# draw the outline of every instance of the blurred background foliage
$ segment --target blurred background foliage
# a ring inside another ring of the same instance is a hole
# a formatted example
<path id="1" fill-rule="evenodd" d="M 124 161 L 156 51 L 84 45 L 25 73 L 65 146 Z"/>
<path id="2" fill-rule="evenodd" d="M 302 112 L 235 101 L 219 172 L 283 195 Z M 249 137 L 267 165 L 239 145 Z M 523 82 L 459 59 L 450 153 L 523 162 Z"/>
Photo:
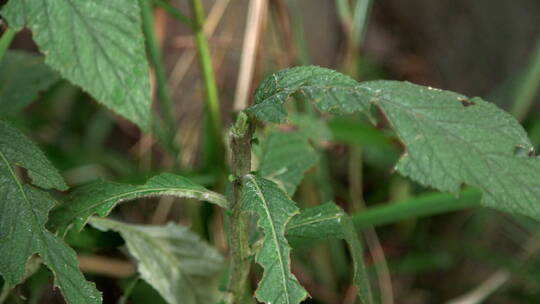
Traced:
<path id="1" fill-rule="evenodd" d="M 337 69 L 359 80 L 384 79 L 404 80 L 485 98 L 514 114 L 524 125 L 536 147 L 540 148 L 540 107 L 538 90 L 540 83 L 540 0 L 356 0 L 277 0 L 259 1 L 237 0 L 203 1 L 206 9 L 205 27 L 218 87 L 223 128 L 231 124 L 238 89 L 251 93 L 264 76 L 288 66 L 311 64 Z M 161 53 L 167 88 L 174 106 L 174 116 L 178 131 L 175 138 L 180 154 L 161 147 L 152 136 L 141 134 L 134 126 L 93 102 L 89 96 L 64 80 L 58 81 L 21 114 L 9 118 L 41 146 L 72 187 L 99 178 L 140 183 L 153 173 L 167 171 L 181 173 L 210 188 L 223 190 L 223 177 L 214 157 L 204 107 L 204 95 L 195 42 L 190 28 L 163 9 L 163 2 L 153 10 L 154 31 Z M 363 230 L 371 281 L 382 303 L 478 303 L 487 296 L 486 303 L 540 303 L 540 228 L 535 221 L 478 208 L 463 211 L 414 219 Z M 328 120 L 331 139 L 315 145 L 323 156 L 316 168 L 310 170 L 295 197 L 300 206 L 311 206 L 333 200 L 350 212 L 403 200 L 412 200 L 429 191 L 393 173 L 392 168 L 402 148 L 382 123 L 373 128 L 358 116 Z M 66 239 L 79 252 L 82 269 L 105 295 L 104 303 L 158 303 L 159 295 L 136 275 L 126 251 L 116 249 L 124 242 L 114 233 L 106 233 L 87 227 L 81 232 L 71 232 Z M 338 242 L 320 242 L 313 247 L 295 246 L 292 269 L 313 297 L 306 303 L 354 303 L 354 291 L 350 285 L 350 264 L 344 245 Z M 206 205 L 175 204 L 173 199 L 139 200 L 137 204 L 121 205 L 113 215 L 132 223 L 162 224 L 171 220 L 188 226 L 226 253 L 226 244 L 220 212 Z M 43 267 L 27 283 L 18 287 L 8 300 L 17 303 L 62 303 L 59 293 L 51 290 L 51 274 Z M 17 33 L 11 49 L 37 52 L 29 31 Z M 253 65 L 247 69 L 240 63 L 250 54 L 243 51 L 244 39 L 251 39 L 255 47 Z M 255 25 L 247 20 L 248 12 L 260 2 L 265 2 Z M 189 16 L 189 1 L 173 0 L 168 4 Z M 239 75 L 250 69 L 254 72 L 247 83 L 238 83 Z M 153 76 L 154 99 L 158 98 L 156 80 Z"/>

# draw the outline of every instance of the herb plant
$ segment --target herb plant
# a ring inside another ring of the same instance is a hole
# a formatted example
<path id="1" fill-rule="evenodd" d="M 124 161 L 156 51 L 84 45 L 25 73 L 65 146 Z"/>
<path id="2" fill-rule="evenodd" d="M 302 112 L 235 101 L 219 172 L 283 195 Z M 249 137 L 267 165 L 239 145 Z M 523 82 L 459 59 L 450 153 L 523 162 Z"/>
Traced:
<path id="1" fill-rule="evenodd" d="M 371 224 L 362 212 L 352 217 L 333 202 L 302 209 L 292 199 L 306 172 L 318 162 L 320 154 L 316 145 L 327 138 L 326 118 L 330 115 L 362 114 L 372 123 L 390 125 L 404 146 L 404 152 L 395 167 L 397 172 L 425 186 L 465 197 L 478 192 L 467 187 L 480 189 L 483 206 L 540 219 L 540 163 L 524 130 L 514 118 L 496 106 L 479 98 L 399 81 L 379 81 L 359 82 L 333 70 L 312 66 L 293 67 L 268 76 L 257 88 L 251 106 L 238 113 L 225 142 L 221 137 L 219 117 L 212 120 L 216 152 L 227 141 L 231 161 L 219 163 L 221 176 L 229 175 L 227 185 L 218 192 L 210 190 L 177 173 L 159 173 L 142 184 L 115 183 L 99 180 L 69 190 L 63 178 L 39 148 L 8 121 L 36 98 L 37 94 L 63 78 L 80 87 L 96 100 L 136 125 L 144 132 L 155 132 L 164 146 L 174 146 L 170 141 L 171 120 L 167 116 L 167 96 L 162 92 L 163 120 L 151 113 L 149 71 L 146 53 L 143 26 L 149 3 L 144 0 L 85 0 L 11 0 L 0 11 L 9 26 L 1 38 L 0 91 L 0 188 L 0 274 L 4 280 L 2 301 L 12 288 L 25 281 L 42 263 L 54 274 L 54 283 L 69 304 L 102 303 L 102 294 L 79 270 L 76 252 L 62 240 L 71 229 L 82 230 L 88 223 L 99 230 L 119 232 L 138 265 L 138 273 L 169 303 L 251 303 L 253 295 L 259 302 L 271 304 L 296 304 L 308 298 L 309 294 L 291 270 L 291 243 L 322 239 L 338 239 L 346 242 L 353 272 L 352 279 L 362 304 L 375 303 L 357 230 Z M 188 228 L 172 223 L 162 226 L 135 225 L 107 218 L 116 205 L 142 197 L 175 196 L 214 204 L 223 209 L 229 254 L 225 256 Z M 6 50 L 15 32 L 28 27 L 44 58 L 30 54 Z M 216 117 L 211 68 L 204 53 L 200 59 L 205 75 L 209 111 Z M 288 114 L 292 101 L 312 106 L 319 114 L 308 118 Z M 415 212 L 429 214 L 429 210 L 463 208 L 468 205 L 440 206 L 436 200 L 429 200 L 421 205 L 395 208 L 418 208 Z M 253 294 L 249 282 L 253 262 L 263 267 Z M 380 214 L 375 220 L 390 222 L 400 220 L 399 212 Z M 198 36 L 199 50 L 205 50 L 204 36 Z M 154 66 L 160 57 L 149 49 Z M 200 32 L 201 20 L 189 24 Z M 199 1 L 192 1 L 196 14 L 200 7 Z M 293 130 L 282 130 L 285 124 L 294 125 Z"/>

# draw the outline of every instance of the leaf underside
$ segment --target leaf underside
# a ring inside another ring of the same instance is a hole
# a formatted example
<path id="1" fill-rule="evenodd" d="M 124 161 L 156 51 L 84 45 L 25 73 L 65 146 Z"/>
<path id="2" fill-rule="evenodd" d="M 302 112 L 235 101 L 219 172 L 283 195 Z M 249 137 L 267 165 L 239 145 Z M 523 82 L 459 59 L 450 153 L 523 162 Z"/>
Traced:
<path id="1" fill-rule="evenodd" d="M 17 29 L 27 26 L 33 32 L 33 37 L 41 52 L 45 54 L 46 62 L 68 80 L 84 89 L 97 100 L 136 124 L 144 130 L 148 130 L 150 125 L 150 95 L 149 72 L 146 60 L 144 41 L 141 29 L 140 14 L 138 2 L 130 0 L 94 0 L 90 1 L 64 0 L 47 1 L 43 0 L 11 0 L 2 8 L 2 16 L 6 18 L 10 26 Z"/>
<path id="2" fill-rule="evenodd" d="M 221 296 L 218 290 L 219 277 L 223 269 L 224 260 L 217 250 L 202 240 L 187 228 L 170 223 L 164 226 L 153 226 L 133 225 L 107 219 L 93 218 L 89 222 L 97 228 L 103 230 L 113 230 L 119 232 L 126 242 L 127 247 L 130 253 L 137 260 L 138 268 L 142 278 L 155 288 L 166 301 L 171 304 L 181 303 L 186 304 L 200 304 L 215 303 Z"/>
<path id="3" fill-rule="evenodd" d="M 54 282 L 62 292 L 67 302 L 75 304 L 84 303 L 94 304 L 101 303 L 101 295 L 95 288 L 94 284 L 87 282 L 79 270 L 76 253 L 59 238 L 44 228 L 50 208 L 54 206 L 55 202 L 47 192 L 33 186 L 22 183 L 16 172 L 16 165 L 27 169 L 34 185 L 43 188 L 54 188 L 62 190 L 66 188 L 62 178 L 37 147 L 16 130 L 0 121 L 0 252 L 2 257 L 0 261 L 0 273 L 8 284 L 13 286 L 21 282 L 24 277 L 26 264 L 30 257 L 37 253 L 54 275 Z"/>
<path id="4" fill-rule="evenodd" d="M 59 235 L 64 235 L 73 224 L 78 229 L 82 229 L 90 216 L 96 214 L 103 217 L 108 215 L 111 211 L 118 203 L 139 198 L 162 196 L 167 195 L 182 198 L 192 198 L 210 202 L 218 205 L 224 208 L 228 208 L 228 203 L 224 197 L 197 184 L 184 177 L 168 173 L 163 173 L 149 179 L 146 184 L 140 185 L 135 185 L 116 183 L 99 180 L 77 188 L 71 193 L 67 201 L 58 208 L 52 211 L 49 225 L 54 231 L 58 231 Z"/>
<path id="5" fill-rule="evenodd" d="M 285 236 L 285 226 L 292 217 L 298 213 L 298 209 L 293 201 L 272 181 L 253 175 L 247 175 L 242 178 L 243 184 L 241 199 L 241 208 L 247 211 L 255 212 L 258 216 L 258 225 L 263 231 L 264 237 L 260 251 L 256 254 L 255 261 L 264 268 L 263 276 L 255 293 L 258 300 L 265 303 L 280 304 L 297 304 L 306 298 L 308 294 L 291 272 L 290 267 L 290 248 Z"/>
<path id="6" fill-rule="evenodd" d="M 320 111 L 340 114 L 362 112 L 369 115 L 374 104 L 380 109 L 405 145 L 406 151 L 396 166 L 400 173 L 426 186 L 430 186 L 442 191 L 457 193 L 463 184 L 479 188 L 483 193 L 482 204 L 502 211 L 524 214 L 540 220 L 540 159 L 534 156 L 534 150 L 524 130 L 514 118 L 494 105 L 479 98 L 470 99 L 463 95 L 404 82 L 390 81 L 377 81 L 358 83 L 344 75 L 321 67 L 298 67 L 279 72 L 267 78 L 257 90 L 255 104 L 247 110 L 248 114 L 261 121 L 282 122 L 287 119 L 282 103 L 295 94 L 303 94 Z"/>
<path id="7" fill-rule="evenodd" d="M 314 239 L 341 239 L 345 240 L 349 248 L 353 262 L 353 281 L 358 290 L 358 294 L 363 304 L 370 304 L 374 303 L 366 269 L 364 264 L 363 255 L 363 249 L 352 220 L 344 211 L 333 203 L 328 203 L 303 210 L 301 213 L 293 217 L 287 225 L 286 236 L 291 237 Z"/>
<path id="8" fill-rule="evenodd" d="M 50 69 L 43 61 L 43 57 L 30 53 L 19 51 L 8 51 L 4 56 L 0 64 L 0 103 L 1 115 L 4 116 L 15 114 L 37 99 L 39 92 L 48 89 L 60 79 L 58 74 Z"/>

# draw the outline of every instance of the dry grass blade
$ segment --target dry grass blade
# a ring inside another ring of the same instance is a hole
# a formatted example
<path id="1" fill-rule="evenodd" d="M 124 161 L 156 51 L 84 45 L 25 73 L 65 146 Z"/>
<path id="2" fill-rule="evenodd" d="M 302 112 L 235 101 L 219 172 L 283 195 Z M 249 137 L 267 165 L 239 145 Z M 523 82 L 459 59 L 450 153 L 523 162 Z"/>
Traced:
<path id="1" fill-rule="evenodd" d="M 267 0 L 252 0 L 250 3 L 244 37 L 242 56 L 239 72 L 238 80 L 236 90 L 233 110 L 240 111 L 246 108 L 248 104 L 248 97 L 250 92 L 257 49 L 260 39 L 260 33 L 264 22 L 268 4 Z"/>

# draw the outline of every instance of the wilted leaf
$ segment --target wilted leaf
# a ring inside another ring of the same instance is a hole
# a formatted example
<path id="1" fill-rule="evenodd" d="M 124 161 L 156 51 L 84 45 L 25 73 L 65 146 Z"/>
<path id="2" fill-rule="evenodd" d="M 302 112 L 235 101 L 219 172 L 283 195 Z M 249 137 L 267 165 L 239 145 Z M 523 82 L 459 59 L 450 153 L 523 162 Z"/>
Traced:
<path id="1" fill-rule="evenodd" d="M 202 240 L 187 228 L 170 223 L 165 226 L 147 226 L 127 224 L 107 219 L 93 218 L 89 222 L 98 229 L 118 231 L 125 240 L 129 251 L 138 262 L 138 269 L 142 278 L 155 288 L 168 303 L 197 304 L 215 303 L 220 297 L 218 289 L 219 276 L 225 265 L 223 257 L 211 246 Z"/>
<path id="2" fill-rule="evenodd" d="M 5 17 L 11 27 L 19 29 L 25 26 L 29 27 L 39 48 L 45 55 L 45 61 L 65 78 L 78 85 L 99 101 L 135 123 L 144 130 L 148 130 L 150 125 L 150 96 L 149 73 L 146 59 L 144 42 L 141 26 L 138 2 L 130 0 L 87 0 L 83 1 L 73 0 L 56 0 L 52 1 L 34 0 L 11 0 L 2 8 L 2 16 Z"/>

